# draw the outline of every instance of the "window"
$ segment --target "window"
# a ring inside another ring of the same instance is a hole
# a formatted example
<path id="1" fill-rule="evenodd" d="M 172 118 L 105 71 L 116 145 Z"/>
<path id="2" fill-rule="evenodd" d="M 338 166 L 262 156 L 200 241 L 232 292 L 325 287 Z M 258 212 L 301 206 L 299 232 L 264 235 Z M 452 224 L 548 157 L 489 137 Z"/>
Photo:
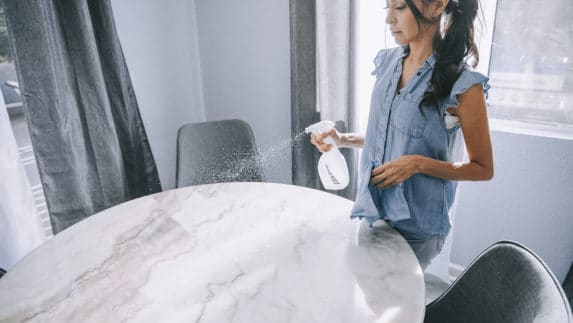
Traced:
<path id="1" fill-rule="evenodd" d="M 573 23 L 570 19 L 573 15 L 573 2 L 569 0 L 555 0 L 541 3 L 512 0 L 497 0 L 489 66 L 489 73 L 492 87 L 488 101 L 490 105 L 490 118 L 499 120 L 510 126 L 506 121 L 512 121 L 513 127 L 534 130 L 538 132 L 560 137 L 573 137 Z"/>
<path id="2" fill-rule="evenodd" d="M 0 108 L 6 108 L 9 116 L 12 128 L 16 141 L 21 161 L 24 165 L 27 177 L 32 187 L 32 191 L 36 208 L 41 219 L 46 236 L 49 237 L 53 235 L 50 221 L 43 191 L 40 180 L 32 146 L 29 134 L 28 126 L 24 114 L 22 100 L 16 71 L 10 47 L 5 15 L 3 10 L 2 1 L 0 1 L 0 89 L 5 103 L 5 107 L 0 106 Z"/>
<path id="3" fill-rule="evenodd" d="M 489 76 L 492 87 L 488 97 L 490 124 L 493 130 L 531 134 L 561 138 L 573 139 L 573 20 L 573 2 L 569 0 L 555 0 L 542 3 L 513 0 L 480 0 L 484 18 L 476 22 L 476 38 L 480 51 L 480 63 L 476 69 Z M 358 66 L 359 84 L 358 104 L 360 130 L 365 132 L 368 114 L 370 92 L 374 81 L 370 74 L 373 59 L 378 49 L 396 46 L 385 24 L 385 2 L 377 0 L 361 0 L 359 16 Z"/>
<path id="4" fill-rule="evenodd" d="M 393 38 L 388 29 L 385 22 L 386 14 L 385 6 L 385 1 L 381 0 L 362 0 L 359 2 L 358 35 L 358 58 L 356 63 L 357 73 L 357 91 L 356 102 L 358 118 L 358 131 L 365 134 L 368 119 L 370 98 L 371 93 L 375 80 L 371 73 L 374 67 L 373 60 L 380 49 L 385 48 L 389 48 L 397 46 L 394 42 Z"/>

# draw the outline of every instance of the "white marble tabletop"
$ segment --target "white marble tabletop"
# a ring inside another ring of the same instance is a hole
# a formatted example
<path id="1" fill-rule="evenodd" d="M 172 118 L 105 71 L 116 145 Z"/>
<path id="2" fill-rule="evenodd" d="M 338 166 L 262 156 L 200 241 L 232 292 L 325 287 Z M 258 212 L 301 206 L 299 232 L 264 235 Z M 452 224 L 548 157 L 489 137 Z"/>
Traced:
<path id="1" fill-rule="evenodd" d="M 423 275 L 414 255 L 400 235 L 381 221 L 382 229 L 374 231 L 348 216 L 353 202 L 327 193 L 290 185 L 262 183 L 227 183 L 191 187 L 155 194 L 124 203 L 99 213 L 65 230 L 28 255 L 0 280 L 0 322 L 309 322 L 422 322 L 424 312 L 424 288 Z"/>

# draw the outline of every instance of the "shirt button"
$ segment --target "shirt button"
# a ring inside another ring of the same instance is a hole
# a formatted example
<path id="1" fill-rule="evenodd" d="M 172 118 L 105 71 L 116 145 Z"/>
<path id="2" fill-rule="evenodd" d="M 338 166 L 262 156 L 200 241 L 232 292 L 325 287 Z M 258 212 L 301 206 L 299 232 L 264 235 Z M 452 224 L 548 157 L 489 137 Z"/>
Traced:
<path id="1" fill-rule="evenodd" d="M 397 91 L 397 95 L 400 95 L 401 91 L 399 91 L 401 90 Z"/>
<path id="2" fill-rule="evenodd" d="M 421 72 L 417 72 L 417 76 L 420 76 L 421 74 Z"/>

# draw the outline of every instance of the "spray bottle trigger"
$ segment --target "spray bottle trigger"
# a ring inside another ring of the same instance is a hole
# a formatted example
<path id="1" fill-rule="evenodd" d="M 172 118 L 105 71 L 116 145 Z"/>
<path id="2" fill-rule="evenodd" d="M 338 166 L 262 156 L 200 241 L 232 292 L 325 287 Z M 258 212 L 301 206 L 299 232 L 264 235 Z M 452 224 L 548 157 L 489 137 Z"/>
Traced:
<path id="1" fill-rule="evenodd" d="M 331 144 L 335 146 L 336 148 L 336 144 L 335 142 L 331 136 L 327 136 L 327 137 L 323 139 L 323 142 L 327 144 Z"/>

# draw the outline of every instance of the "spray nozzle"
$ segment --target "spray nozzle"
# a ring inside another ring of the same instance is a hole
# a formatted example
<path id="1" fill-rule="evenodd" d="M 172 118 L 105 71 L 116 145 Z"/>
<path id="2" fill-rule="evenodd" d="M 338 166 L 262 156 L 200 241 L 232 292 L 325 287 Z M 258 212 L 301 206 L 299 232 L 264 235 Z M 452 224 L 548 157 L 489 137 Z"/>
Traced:
<path id="1" fill-rule="evenodd" d="M 326 121 L 321 121 L 311 125 L 305 128 L 305 132 L 307 133 L 311 133 L 318 134 L 328 131 L 334 127 L 335 123 L 334 122 L 329 120 L 324 120 Z"/>

